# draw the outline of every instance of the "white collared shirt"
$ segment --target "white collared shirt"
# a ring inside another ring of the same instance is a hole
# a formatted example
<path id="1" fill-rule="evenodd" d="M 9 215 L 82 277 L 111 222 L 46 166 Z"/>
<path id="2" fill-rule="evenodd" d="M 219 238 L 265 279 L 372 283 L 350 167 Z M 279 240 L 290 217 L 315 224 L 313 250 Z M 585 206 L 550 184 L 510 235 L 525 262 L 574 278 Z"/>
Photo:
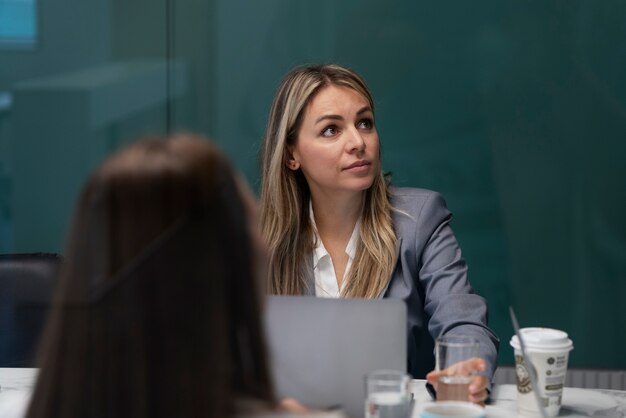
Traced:
<path id="1" fill-rule="evenodd" d="M 356 253 L 357 241 L 359 237 L 360 218 L 356 223 L 349 241 L 348 242 L 345 251 L 348 256 L 348 260 L 344 274 L 341 288 L 339 288 L 332 260 L 321 239 L 318 233 L 313 212 L 312 204 L 310 202 L 309 207 L 310 217 L 317 245 L 313 250 L 313 265 L 315 284 L 315 295 L 319 297 L 324 297 L 335 298 L 339 297 L 342 289 L 343 289 L 354 258 Z"/>

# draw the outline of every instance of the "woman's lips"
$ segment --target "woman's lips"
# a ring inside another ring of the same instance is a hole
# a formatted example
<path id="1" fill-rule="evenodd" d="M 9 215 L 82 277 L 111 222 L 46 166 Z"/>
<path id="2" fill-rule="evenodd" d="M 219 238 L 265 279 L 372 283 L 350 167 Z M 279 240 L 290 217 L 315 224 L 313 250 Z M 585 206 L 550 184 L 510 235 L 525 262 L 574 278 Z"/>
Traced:
<path id="1" fill-rule="evenodd" d="M 370 165 L 372 164 L 369 161 L 365 160 L 359 160 L 348 166 L 343 170 L 361 169 Z"/>

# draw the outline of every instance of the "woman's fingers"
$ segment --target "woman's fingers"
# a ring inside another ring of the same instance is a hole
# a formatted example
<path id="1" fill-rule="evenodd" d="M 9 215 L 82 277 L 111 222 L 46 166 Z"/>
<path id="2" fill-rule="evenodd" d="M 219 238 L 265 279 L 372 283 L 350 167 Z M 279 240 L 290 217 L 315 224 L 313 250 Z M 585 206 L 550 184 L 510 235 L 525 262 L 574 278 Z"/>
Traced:
<path id="1" fill-rule="evenodd" d="M 454 364 L 447 368 L 439 371 L 431 371 L 426 377 L 429 382 L 431 378 L 433 379 L 437 379 L 441 376 L 447 376 L 462 375 L 464 376 L 473 375 L 484 371 L 486 367 L 485 361 L 480 358 L 477 357 L 469 359 Z"/>
<path id="2" fill-rule="evenodd" d="M 426 375 L 426 380 L 437 389 L 437 384 L 441 376 L 462 375 L 466 376 L 473 375 L 469 388 L 469 397 L 468 401 L 479 404 L 483 406 L 488 396 L 487 388 L 489 381 L 487 377 L 476 374 L 482 372 L 486 369 L 486 364 L 484 360 L 480 358 L 472 358 L 454 364 L 446 369 L 438 371 L 432 371 Z"/>
<path id="3" fill-rule="evenodd" d="M 305 406 L 295 399 L 291 398 L 285 398 L 280 400 L 279 404 L 282 409 L 288 412 L 299 414 L 305 414 L 311 412 L 311 410 Z"/>
<path id="4" fill-rule="evenodd" d="M 470 384 L 469 389 L 469 399 L 471 402 L 479 404 L 483 406 L 488 396 L 487 387 L 489 380 L 486 376 L 475 376 Z"/>
<path id="5" fill-rule="evenodd" d="M 431 384 L 435 389 L 436 391 L 437 387 L 437 386 L 440 376 L 446 375 L 444 371 L 430 371 L 426 376 L 426 378 L 427 382 Z"/>
<path id="6" fill-rule="evenodd" d="M 468 375 L 473 374 L 484 371 L 486 367 L 486 363 L 482 358 L 474 357 L 454 364 L 445 370 L 447 375 Z"/>

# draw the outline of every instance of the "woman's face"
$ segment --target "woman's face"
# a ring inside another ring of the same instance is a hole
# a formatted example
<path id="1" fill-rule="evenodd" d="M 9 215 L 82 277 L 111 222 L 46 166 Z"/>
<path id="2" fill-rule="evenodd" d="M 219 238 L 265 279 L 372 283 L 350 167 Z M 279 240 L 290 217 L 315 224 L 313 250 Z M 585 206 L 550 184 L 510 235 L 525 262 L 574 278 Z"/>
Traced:
<path id="1" fill-rule="evenodd" d="M 306 179 L 313 196 L 361 193 L 370 187 L 379 170 L 379 139 L 374 123 L 374 115 L 367 99 L 358 92 L 347 87 L 331 85 L 321 89 L 306 108 L 295 144 L 289 148 L 292 158 L 288 163 L 288 167 L 293 170 L 301 169 Z"/>

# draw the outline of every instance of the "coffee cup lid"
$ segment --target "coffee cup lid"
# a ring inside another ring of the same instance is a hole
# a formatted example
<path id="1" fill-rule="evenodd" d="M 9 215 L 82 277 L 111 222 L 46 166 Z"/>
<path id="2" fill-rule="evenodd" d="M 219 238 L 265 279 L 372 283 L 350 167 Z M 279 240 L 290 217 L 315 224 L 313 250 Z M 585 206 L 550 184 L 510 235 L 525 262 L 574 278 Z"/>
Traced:
<path id="1" fill-rule="evenodd" d="M 551 352 L 558 351 L 569 351 L 573 349 L 573 343 L 566 332 L 557 329 L 534 327 L 520 329 L 520 334 L 521 334 L 527 351 L 547 351 Z M 510 341 L 510 345 L 515 349 L 521 349 L 517 335 L 513 335 Z"/>

